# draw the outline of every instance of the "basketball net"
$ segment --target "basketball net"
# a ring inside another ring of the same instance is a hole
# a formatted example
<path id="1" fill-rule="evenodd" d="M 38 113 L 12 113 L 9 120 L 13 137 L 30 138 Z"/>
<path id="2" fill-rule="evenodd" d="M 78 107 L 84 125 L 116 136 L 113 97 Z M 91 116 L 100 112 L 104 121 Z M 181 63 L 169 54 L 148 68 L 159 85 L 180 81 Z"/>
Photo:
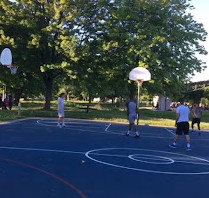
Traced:
<path id="1" fill-rule="evenodd" d="M 11 72 L 11 74 L 14 74 L 12 75 L 16 74 L 18 67 L 18 66 L 13 64 L 11 65 L 7 65 L 7 68 L 9 68 Z"/>
<path id="2" fill-rule="evenodd" d="M 142 79 L 137 79 L 136 81 L 141 88 L 143 81 Z"/>

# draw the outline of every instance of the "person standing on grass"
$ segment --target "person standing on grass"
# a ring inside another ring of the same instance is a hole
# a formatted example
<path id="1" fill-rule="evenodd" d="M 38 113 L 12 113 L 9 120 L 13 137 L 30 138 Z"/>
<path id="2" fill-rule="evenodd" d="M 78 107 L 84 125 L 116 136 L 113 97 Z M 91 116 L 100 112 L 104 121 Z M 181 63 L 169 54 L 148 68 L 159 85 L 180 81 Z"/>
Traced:
<path id="1" fill-rule="evenodd" d="M 57 126 L 60 128 L 65 127 L 64 118 L 64 105 L 65 93 L 61 93 L 58 98 L 58 122 Z"/>
<path id="2" fill-rule="evenodd" d="M 9 104 L 9 100 L 7 95 L 6 98 L 4 100 L 4 109 L 7 110 L 8 110 Z"/>
<path id="3" fill-rule="evenodd" d="M 138 111 L 136 103 L 134 100 L 134 96 L 132 96 L 131 95 L 130 100 L 127 104 L 127 112 L 129 121 L 129 125 L 128 132 L 127 131 L 126 136 L 129 136 L 131 131 L 131 129 L 133 129 L 136 135 L 134 136 L 137 138 L 141 137 L 140 136 L 137 130 L 135 123 L 135 121 L 137 117 L 137 113 Z"/>
<path id="4" fill-rule="evenodd" d="M 9 95 L 9 110 L 12 110 L 13 103 L 13 99 L 12 95 Z"/>
<path id="5" fill-rule="evenodd" d="M 189 118 L 190 110 L 188 106 L 184 105 L 184 100 L 182 99 L 178 102 L 180 102 L 180 105 L 177 107 L 176 112 L 176 121 L 175 126 L 177 127 L 176 130 L 176 135 L 173 143 L 169 145 L 172 148 L 176 148 L 176 145 L 179 138 L 182 134 L 184 134 L 186 138 L 187 143 L 186 150 L 191 150 L 190 142 L 189 129 Z"/>
<path id="6" fill-rule="evenodd" d="M 199 106 L 198 104 L 194 104 L 191 112 L 192 114 L 192 122 L 191 126 L 192 130 L 193 133 L 194 125 L 196 122 L 198 127 L 199 133 L 199 135 L 201 135 L 200 130 L 200 124 L 201 120 L 202 110 Z"/>

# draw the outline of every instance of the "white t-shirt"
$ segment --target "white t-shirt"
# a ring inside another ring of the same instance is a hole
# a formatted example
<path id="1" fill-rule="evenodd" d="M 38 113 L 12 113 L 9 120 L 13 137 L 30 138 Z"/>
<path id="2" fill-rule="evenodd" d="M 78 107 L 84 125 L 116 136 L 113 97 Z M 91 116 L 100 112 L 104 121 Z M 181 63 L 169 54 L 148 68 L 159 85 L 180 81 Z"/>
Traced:
<path id="1" fill-rule="evenodd" d="M 177 120 L 178 124 L 180 122 L 189 122 L 189 116 L 190 110 L 187 106 L 183 105 L 181 105 L 177 107 L 176 112 L 177 113 L 180 115 L 178 121 Z"/>
<path id="2" fill-rule="evenodd" d="M 60 112 L 64 111 L 64 100 L 65 102 L 64 98 L 60 97 L 58 99 L 58 111 Z"/>

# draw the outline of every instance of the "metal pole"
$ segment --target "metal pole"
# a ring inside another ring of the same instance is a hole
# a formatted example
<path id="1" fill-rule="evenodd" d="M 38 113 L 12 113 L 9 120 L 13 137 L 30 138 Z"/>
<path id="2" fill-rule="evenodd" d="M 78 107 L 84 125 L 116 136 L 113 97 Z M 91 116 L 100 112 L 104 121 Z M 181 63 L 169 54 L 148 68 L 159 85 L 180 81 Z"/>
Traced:
<path id="1" fill-rule="evenodd" d="M 137 109 L 139 109 L 140 97 L 140 82 L 136 82 L 138 83 L 138 90 L 137 103 Z"/>
<path id="2" fill-rule="evenodd" d="M 21 115 L 21 103 L 19 101 L 18 106 L 18 115 Z"/>
<path id="3" fill-rule="evenodd" d="M 138 110 L 137 115 L 137 126 L 139 123 L 139 111 L 140 97 L 140 88 L 142 84 L 142 82 L 138 81 L 137 80 L 138 86 L 138 90 L 137 103 L 137 112 Z"/>

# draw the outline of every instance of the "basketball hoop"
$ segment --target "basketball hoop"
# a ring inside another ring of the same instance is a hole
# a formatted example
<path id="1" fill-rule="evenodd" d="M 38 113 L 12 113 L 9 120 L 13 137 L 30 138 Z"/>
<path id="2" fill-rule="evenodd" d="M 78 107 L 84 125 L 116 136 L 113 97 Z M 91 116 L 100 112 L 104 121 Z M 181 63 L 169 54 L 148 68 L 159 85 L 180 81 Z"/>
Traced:
<path id="1" fill-rule="evenodd" d="M 18 66 L 13 64 L 11 65 L 7 65 L 7 68 L 9 68 L 11 72 L 11 74 L 14 74 L 12 75 L 16 74 L 18 67 Z"/>
<path id="2" fill-rule="evenodd" d="M 12 54 L 10 49 L 9 48 L 5 48 L 1 53 L 0 58 L 0 63 L 10 69 L 11 73 L 12 74 L 16 74 L 18 67 L 17 65 L 13 64 L 12 63 Z"/>
<path id="3" fill-rule="evenodd" d="M 140 97 L 140 89 L 142 85 L 142 84 L 144 81 L 148 81 L 151 80 L 151 75 L 149 71 L 145 68 L 141 67 L 137 67 L 133 69 L 132 69 L 130 73 L 129 74 L 129 79 L 134 81 L 137 82 L 138 86 L 137 102 L 137 109 L 139 109 Z M 139 116 L 137 116 L 137 126 L 139 122 Z"/>

